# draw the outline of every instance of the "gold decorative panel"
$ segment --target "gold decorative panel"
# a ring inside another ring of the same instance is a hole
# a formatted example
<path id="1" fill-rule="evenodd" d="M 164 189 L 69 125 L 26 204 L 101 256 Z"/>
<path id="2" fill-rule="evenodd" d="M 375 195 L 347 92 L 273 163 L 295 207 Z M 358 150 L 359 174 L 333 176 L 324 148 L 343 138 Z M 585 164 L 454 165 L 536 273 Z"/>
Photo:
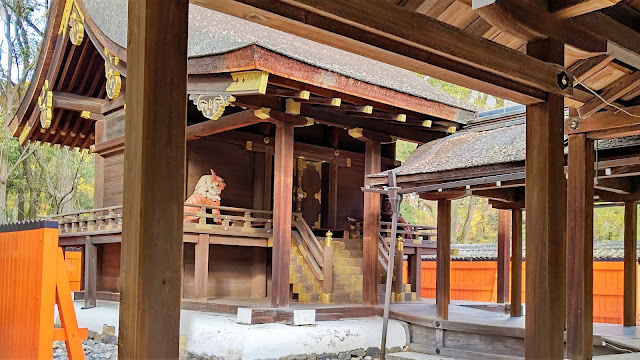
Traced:
<path id="1" fill-rule="evenodd" d="M 105 60 L 105 72 L 106 82 L 105 86 L 107 95 L 110 99 L 116 99 L 120 95 L 121 85 L 122 83 L 120 71 L 117 68 L 120 59 L 116 56 L 111 53 L 106 47 L 104 50 L 105 55 L 108 60 Z"/>

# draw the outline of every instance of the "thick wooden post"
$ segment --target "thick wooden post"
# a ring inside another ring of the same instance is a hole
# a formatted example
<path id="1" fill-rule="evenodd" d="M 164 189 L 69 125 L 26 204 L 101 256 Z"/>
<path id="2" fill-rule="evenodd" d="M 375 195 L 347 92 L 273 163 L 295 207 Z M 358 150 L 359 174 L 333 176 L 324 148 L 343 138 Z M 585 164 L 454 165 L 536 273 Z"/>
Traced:
<path id="1" fill-rule="evenodd" d="M 498 228 L 497 251 L 497 303 L 504 303 L 508 302 L 509 292 L 509 276 L 510 254 L 510 231 L 509 210 L 498 210 Z"/>
<path id="2" fill-rule="evenodd" d="M 276 125 L 275 148 L 274 175 L 273 233 L 274 239 L 272 252 L 272 280 L 271 303 L 272 307 L 288 307 L 290 298 L 289 285 L 289 270 L 291 251 L 292 196 L 293 184 L 294 126 L 288 123 L 280 123 Z"/>
<path id="3" fill-rule="evenodd" d="M 409 277 L 409 281 L 411 285 L 412 292 L 415 292 L 418 299 L 421 298 L 421 280 L 422 248 L 416 247 L 415 250 L 415 255 L 409 257 L 408 262 Z"/>
<path id="4" fill-rule="evenodd" d="M 569 136 L 568 174 L 567 183 L 567 346 L 567 358 L 572 359 L 590 359 L 593 355 L 593 231 L 594 167 L 594 147 L 593 140 L 587 139 L 584 134 Z"/>
<path id="5" fill-rule="evenodd" d="M 90 235 L 85 237 L 84 260 L 84 308 L 92 308 L 96 306 L 97 258 L 97 247 L 91 243 L 91 239 Z"/>
<path id="6" fill-rule="evenodd" d="M 436 317 L 444 320 L 448 320 L 448 308 L 450 300 L 450 253 L 451 231 L 451 200 L 438 200 L 437 223 L 437 243 L 436 294 Z"/>
<path id="7" fill-rule="evenodd" d="M 380 195 L 372 192 L 364 192 L 364 199 L 363 238 L 363 305 L 377 305 L 378 265 L 378 246 L 380 230 Z M 365 174 L 364 185 L 370 184 L 366 176 L 380 172 L 381 168 L 381 145 L 379 142 L 370 140 L 366 142 L 365 159 Z"/>
<path id="8" fill-rule="evenodd" d="M 633 201 L 627 201 L 625 204 L 624 229 L 624 282 L 623 323 L 624 326 L 637 326 L 637 204 Z"/>
<path id="9" fill-rule="evenodd" d="M 128 39 L 125 146 L 123 227 L 122 246 L 119 339 L 119 359 L 140 359 L 179 358 L 179 333 L 181 282 L 183 247 L 183 209 L 185 182 L 185 142 L 188 0 L 138 0 L 129 2 L 128 17 Z"/>
<path id="10" fill-rule="evenodd" d="M 545 102 L 527 106 L 526 139 L 526 209 L 527 233 L 526 256 L 527 260 L 526 273 L 526 292 L 525 355 L 526 359 L 562 359 L 564 354 L 564 343 L 563 338 L 565 310 L 565 244 L 564 235 L 565 211 L 563 136 L 563 100 L 561 96 L 549 93 Z M 544 61 L 563 65 L 563 44 L 553 40 L 547 39 L 527 43 L 527 54 Z"/>
<path id="11" fill-rule="evenodd" d="M 198 240 L 195 246 L 194 276 L 195 298 L 200 301 L 206 301 L 208 297 L 208 278 L 209 270 L 208 272 L 209 258 L 209 234 L 200 234 Z"/>
<path id="12" fill-rule="evenodd" d="M 522 213 L 522 209 L 512 209 L 512 238 L 511 287 L 511 302 L 510 313 L 512 317 L 518 317 L 522 316 L 521 296 L 522 292 Z"/>

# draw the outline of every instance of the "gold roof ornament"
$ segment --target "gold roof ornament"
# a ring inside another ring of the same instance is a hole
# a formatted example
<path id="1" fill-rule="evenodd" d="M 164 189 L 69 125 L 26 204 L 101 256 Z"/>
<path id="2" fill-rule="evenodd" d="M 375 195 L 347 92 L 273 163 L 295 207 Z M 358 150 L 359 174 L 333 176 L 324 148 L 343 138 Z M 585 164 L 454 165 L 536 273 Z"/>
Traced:
<path id="1" fill-rule="evenodd" d="M 111 100 L 116 99 L 120 95 L 121 85 L 122 83 L 120 71 L 117 68 L 119 61 L 119 57 L 114 55 L 105 47 L 104 51 L 105 55 L 108 60 L 109 61 L 105 60 L 105 73 L 106 81 L 105 86 L 107 95 Z"/>
<path id="2" fill-rule="evenodd" d="M 41 92 L 41 94 L 38 98 L 38 106 L 40 110 L 40 124 L 43 129 L 47 129 L 50 127 L 52 118 L 52 91 L 49 90 L 49 84 L 48 80 L 45 80 Z"/>
<path id="3" fill-rule="evenodd" d="M 69 37 L 72 44 L 77 46 L 81 44 L 84 38 L 84 16 L 80 10 L 75 0 L 67 0 L 64 10 L 58 34 L 66 35 L 67 28 L 69 28 Z"/>
<path id="4" fill-rule="evenodd" d="M 188 97 L 197 107 L 198 111 L 199 109 L 205 117 L 211 120 L 217 120 L 223 114 L 226 107 L 231 104 L 236 100 L 234 96 L 225 94 L 219 95 L 193 94 Z"/>

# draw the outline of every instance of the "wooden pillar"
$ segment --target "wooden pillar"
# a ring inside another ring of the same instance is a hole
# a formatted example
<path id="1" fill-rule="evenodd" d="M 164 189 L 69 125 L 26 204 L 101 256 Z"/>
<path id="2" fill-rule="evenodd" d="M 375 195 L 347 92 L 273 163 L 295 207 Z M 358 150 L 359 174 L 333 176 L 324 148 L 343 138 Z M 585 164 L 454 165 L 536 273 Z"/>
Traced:
<path id="1" fill-rule="evenodd" d="M 124 194 L 122 247 L 119 340 L 119 359 L 134 359 L 179 358 L 179 331 L 181 282 L 183 247 L 183 204 L 184 200 L 187 46 L 188 0 L 129 1 L 128 22 L 127 76 L 124 177 Z"/>
<path id="2" fill-rule="evenodd" d="M 396 243 L 395 255 L 394 259 L 393 272 L 395 280 L 392 281 L 392 301 L 395 293 L 395 301 L 399 302 L 404 301 L 405 291 L 403 273 L 404 244 L 404 241 L 401 236 L 397 236 Z"/>
<path id="3" fill-rule="evenodd" d="M 637 204 L 633 201 L 625 201 L 624 231 L 624 283 L 623 326 L 637 326 Z"/>
<path id="4" fill-rule="evenodd" d="M 511 304 L 510 313 L 512 317 L 518 317 L 522 316 L 522 301 L 521 297 L 522 291 L 522 209 L 512 209 L 512 240 L 511 281 Z"/>
<path id="5" fill-rule="evenodd" d="M 498 210 L 498 228 L 497 251 L 497 303 L 504 303 L 508 302 L 509 292 L 509 278 L 510 256 L 510 231 L 509 210 Z"/>
<path id="6" fill-rule="evenodd" d="M 104 184 L 105 178 L 104 174 L 105 166 L 105 161 L 103 157 L 96 153 L 94 160 L 95 164 L 94 175 L 94 209 L 96 209 L 104 207 Z"/>
<path id="7" fill-rule="evenodd" d="M 275 144 L 274 181 L 273 230 L 272 282 L 271 303 L 272 307 L 288 307 L 290 295 L 289 288 L 289 270 L 291 251 L 292 194 L 293 188 L 293 165 L 294 143 L 294 128 L 292 124 L 286 123 L 277 123 L 276 128 Z"/>
<path id="8" fill-rule="evenodd" d="M 527 106 L 526 113 L 526 209 L 527 233 L 526 256 L 527 260 L 526 273 L 526 290 L 525 357 L 529 359 L 563 359 L 564 343 L 563 339 L 565 308 L 565 246 L 564 235 L 565 211 L 563 136 L 563 100 L 561 96 L 549 93 L 545 102 Z M 527 43 L 527 54 L 544 61 L 563 65 L 563 44 L 550 39 L 545 39 Z"/>
<path id="9" fill-rule="evenodd" d="M 438 200 L 437 223 L 437 243 L 436 294 L 436 317 L 439 319 L 448 320 L 448 308 L 450 300 L 450 253 L 451 231 L 451 200 Z"/>
<path id="10" fill-rule="evenodd" d="M 412 292 L 415 292 L 418 299 L 421 297 L 421 274 L 422 252 L 422 248 L 416 246 L 415 251 L 415 255 L 409 257 L 408 262 L 409 277 L 409 281 L 411 285 Z"/>
<path id="11" fill-rule="evenodd" d="M 97 247 L 91 243 L 91 236 L 85 236 L 84 259 L 84 308 L 92 308 L 96 306 L 97 269 Z"/>
<path id="12" fill-rule="evenodd" d="M 377 305 L 378 265 L 378 246 L 380 230 L 380 195 L 372 192 L 364 192 L 364 199 L 363 238 L 363 305 Z M 365 159 L 365 175 L 364 184 L 368 185 L 369 181 L 365 176 L 380 172 L 381 166 L 381 145 L 379 142 L 370 140 L 366 142 Z"/>
<path id="13" fill-rule="evenodd" d="M 567 343 L 567 358 L 572 359 L 590 359 L 593 355 L 593 237 L 594 161 L 594 147 L 593 140 L 587 139 L 584 134 L 569 135 L 567 191 Z"/>
<path id="14" fill-rule="evenodd" d="M 327 227 L 330 229 L 337 229 L 338 221 L 337 222 L 338 198 L 338 184 L 339 168 L 336 160 L 332 160 L 329 164 L 328 168 L 329 168 L 328 174 L 329 178 L 328 183 L 328 193 L 327 200 L 328 198 L 327 213 Z"/>
<path id="15" fill-rule="evenodd" d="M 195 298 L 200 301 L 206 301 L 208 297 L 209 251 L 210 242 L 209 241 L 209 234 L 199 234 L 198 241 L 195 246 L 194 276 Z"/>

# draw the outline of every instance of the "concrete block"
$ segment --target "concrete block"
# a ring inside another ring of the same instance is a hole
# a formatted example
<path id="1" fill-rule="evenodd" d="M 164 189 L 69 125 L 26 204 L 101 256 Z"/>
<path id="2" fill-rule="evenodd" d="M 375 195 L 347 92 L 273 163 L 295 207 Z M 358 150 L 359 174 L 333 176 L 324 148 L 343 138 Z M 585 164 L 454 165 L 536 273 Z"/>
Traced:
<path id="1" fill-rule="evenodd" d="M 315 309 L 312 309 L 308 310 L 294 310 L 293 318 L 294 318 L 293 324 L 296 325 L 315 325 L 315 321 L 316 313 Z"/>
<path id="2" fill-rule="evenodd" d="M 252 324 L 251 318 L 252 313 L 252 309 L 248 308 L 243 308 L 239 307 L 237 311 L 237 323 L 242 324 L 246 324 L 248 325 Z"/>

